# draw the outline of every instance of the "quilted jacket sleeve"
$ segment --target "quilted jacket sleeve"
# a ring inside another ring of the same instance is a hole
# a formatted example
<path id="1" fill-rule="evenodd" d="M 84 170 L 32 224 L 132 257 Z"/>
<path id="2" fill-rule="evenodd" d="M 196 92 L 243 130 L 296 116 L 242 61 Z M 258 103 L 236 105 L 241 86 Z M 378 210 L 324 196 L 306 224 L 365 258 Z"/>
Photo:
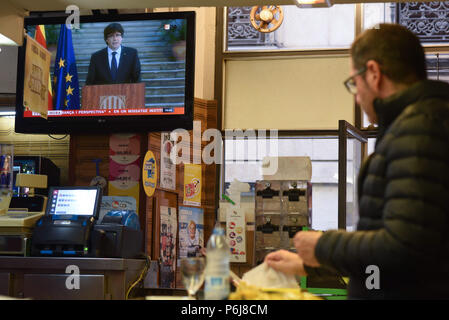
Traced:
<path id="1" fill-rule="evenodd" d="M 359 275 L 365 272 L 367 265 L 377 265 L 383 272 L 396 271 L 400 269 L 402 273 L 417 268 L 426 268 L 431 264 L 437 264 L 449 259 L 448 241 L 449 227 L 449 171 L 448 106 L 443 106 L 440 99 L 438 110 L 434 109 L 435 101 L 427 101 L 425 106 L 409 106 L 392 125 L 376 148 L 377 163 L 370 165 L 363 187 L 361 203 L 374 188 L 378 197 L 377 201 L 383 202 L 381 213 L 378 217 L 380 228 L 376 227 L 372 230 L 349 232 L 336 230 L 324 232 L 317 245 L 315 253 L 318 260 L 322 265 L 334 268 L 344 275 Z M 361 216 L 374 216 L 369 212 L 360 212 Z M 364 210 L 369 211 L 369 206 L 360 207 L 360 211 Z"/>

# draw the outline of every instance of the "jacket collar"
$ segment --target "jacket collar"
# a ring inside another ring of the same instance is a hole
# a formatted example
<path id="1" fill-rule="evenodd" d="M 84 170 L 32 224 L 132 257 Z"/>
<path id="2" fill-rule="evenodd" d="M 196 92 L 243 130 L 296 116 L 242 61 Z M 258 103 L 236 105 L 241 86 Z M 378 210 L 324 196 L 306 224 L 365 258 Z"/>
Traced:
<path id="1" fill-rule="evenodd" d="M 431 97 L 436 98 L 438 97 L 444 99 L 449 100 L 449 84 L 441 81 L 429 80 L 424 80 L 414 84 L 406 89 L 399 92 L 385 99 L 375 99 L 373 103 L 378 120 L 378 127 L 379 125 L 378 135 L 376 143 L 381 139 L 388 128 L 393 122 L 402 112 L 406 107 L 420 100 Z"/>

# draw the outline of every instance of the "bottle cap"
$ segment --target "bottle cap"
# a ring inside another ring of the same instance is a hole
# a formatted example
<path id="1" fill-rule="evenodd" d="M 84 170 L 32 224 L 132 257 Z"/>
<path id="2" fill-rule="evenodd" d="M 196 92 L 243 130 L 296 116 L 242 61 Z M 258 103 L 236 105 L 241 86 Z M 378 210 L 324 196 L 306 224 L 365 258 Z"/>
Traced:
<path id="1" fill-rule="evenodd" d="M 223 235 L 225 234 L 225 230 L 221 227 L 221 225 L 219 221 L 217 221 L 214 228 L 212 233 L 216 235 Z"/>

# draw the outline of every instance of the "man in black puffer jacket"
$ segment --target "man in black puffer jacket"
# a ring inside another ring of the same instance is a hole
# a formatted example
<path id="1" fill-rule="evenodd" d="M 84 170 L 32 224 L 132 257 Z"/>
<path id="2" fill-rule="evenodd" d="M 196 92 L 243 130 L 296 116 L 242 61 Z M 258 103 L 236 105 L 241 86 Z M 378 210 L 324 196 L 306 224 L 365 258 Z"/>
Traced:
<path id="1" fill-rule="evenodd" d="M 417 37 L 400 25 L 382 24 L 377 28 L 367 30 L 356 39 L 351 47 L 352 75 L 345 83 L 349 91 L 356 95 L 356 100 L 372 122 L 379 125 L 378 135 L 374 152 L 365 162 L 359 173 L 358 185 L 359 201 L 359 220 L 356 232 L 337 230 L 322 232 L 311 231 L 296 233 L 294 241 L 298 254 L 282 250 L 267 255 L 265 261 L 275 269 L 298 275 L 323 275 L 330 269 L 350 278 L 348 296 L 353 299 L 449 299 L 449 83 L 427 80 L 424 51 Z"/>

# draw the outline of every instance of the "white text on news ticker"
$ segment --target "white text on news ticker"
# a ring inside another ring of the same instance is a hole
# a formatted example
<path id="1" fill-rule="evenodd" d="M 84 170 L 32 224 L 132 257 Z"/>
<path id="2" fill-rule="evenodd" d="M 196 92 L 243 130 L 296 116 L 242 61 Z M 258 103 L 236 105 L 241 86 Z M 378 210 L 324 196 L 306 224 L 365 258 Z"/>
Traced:
<path id="1" fill-rule="evenodd" d="M 238 304 L 234 305 L 226 304 L 224 308 L 220 307 L 210 306 L 200 307 L 202 306 L 194 306 L 189 304 L 189 305 L 181 308 L 181 315 L 206 315 L 211 318 L 216 314 L 221 314 L 239 316 L 237 317 L 248 315 L 268 315 L 268 305 L 255 305 L 257 304 L 249 305 L 240 305 Z"/>

